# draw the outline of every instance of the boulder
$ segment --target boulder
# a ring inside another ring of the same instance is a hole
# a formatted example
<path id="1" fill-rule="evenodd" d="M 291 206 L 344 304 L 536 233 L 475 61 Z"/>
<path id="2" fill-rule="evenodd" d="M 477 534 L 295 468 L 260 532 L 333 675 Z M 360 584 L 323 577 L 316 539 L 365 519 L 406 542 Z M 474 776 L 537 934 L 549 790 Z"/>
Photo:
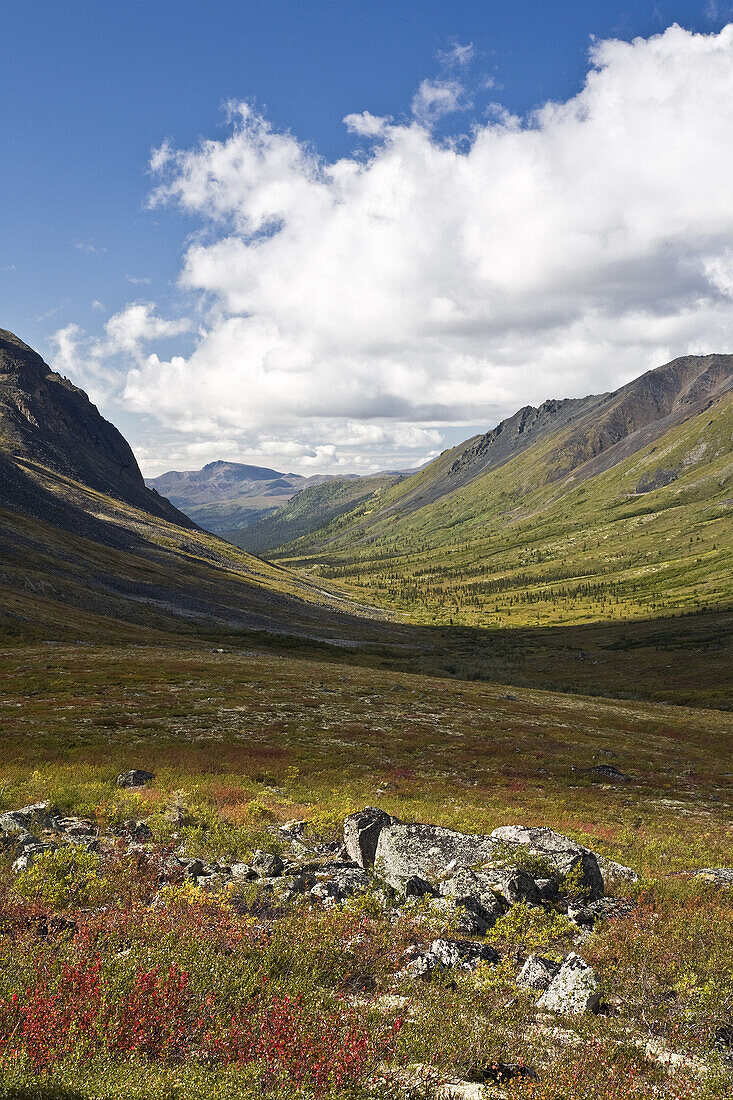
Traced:
<path id="1" fill-rule="evenodd" d="M 0 814 L 0 850 L 17 846 L 19 838 L 30 835 L 30 826 L 45 828 L 50 826 L 54 817 L 54 811 L 48 802 L 40 802 L 19 809 Z"/>
<path id="2" fill-rule="evenodd" d="M 135 769 L 118 775 L 116 782 L 117 786 L 121 788 L 134 788 L 143 786 L 156 778 L 156 774 L 142 769 Z"/>
<path id="3" fill-rule="evenodd" d="M 47 852 L 52 852 L 58 847 L 52 843 L 44 843 L 32 837 L 30 842 L 23 845 L 19 855 L 15 860 L 12 868 L 15 873 L 21 873 L 29 869 L 38 857 Z"/>
<path id="4" fill-rule="evenodd" d="M 441 878 L 449 866 L 453 869 L 467 868 L 490 861 L 495 855 L 498 845 L 489 836 L 464 834 L 438 826 L 423 824 L 406 824 L 394 822 L 382 826 L 379 832 L 374 862 L 376 871 L 395 889 L 401 889 L 404 882 L 414 875 L 430 880 Z"/>
<path id="5" fill-rule="evenodd" d="M 281 875 L 284 868 L 284 864 L 282 859 L 279 855 L 256 849 L 251 864 L 252 869 L 261 877 L 277 877 Z"/>
<path id="6" fill-rule="evenodd" d="M 503 912 L 503 907 L 492 885 L 493 879 L 484 873 L 462 869 L 441 883 L 440 892 L 443 897 L 453 900 L 456 906 L 464 910 L 466 916 L 459 924 L 459 929 L 466 934 L 483 933 L 492 927 Z"/>
<path id="7" fill-rule="evenodd" d="M 567 1015 L 577 1015 L 597 1008 L 601 998 L 601 991 L 593 969 L 578 955 L 571 953 L 565 960 L 560 969 L 538 1002 L 538 1007 Z"/>
<path id="8" fill-rule="evenodd" d="M 454 969 L 465 971 L 474 971 L 483 960 L 495 964 L 499 961 L 498 953 L 489 945 L 470 941 L 442 939 L 433 940 L 427 951 L 419 953 L 407 966 L 406 973 L 410 978 L 424 978 L 429 976 L 435 971 Z"/>
<path id="9" fill-rule="evenodd" d="M 604 889 L 603 878 L 595 854 L 573 840 L 546 827 L 503 826 L 494 830 L 491 834 L 491 839 L 512 847 L 525 847 L 531 854 L 543 857 L 560 875 L 566 875 L 571 872 L 579 871 L 580 885 L 586 889 L 590 898 L 594 899 L 603 895 Z"/>
<path id="10" fill-rule="evenodd" d="M 343 866 L 338 868 L 326 878 L 311 888 L 310 892 L 312 896 L 324 902 L 342 902 L 351 896 L 366 893 L 372 881 L 366 871 L 357 866 Z"/>
<path id="11" fill-rule="evenodd" d="M 253 880 L 257 878 L 257 871 L 256 873 L 249 864 L 239 862 L 232 864 L 230 870 L 231 877 L 236 880 Z"/>
<path id="12" fill-rule="evenodd" d="M 710 868 L 699 869 L 692 872 L 693 876 L 701 878 L 717 885 L 733 887 L 733 868 L 722 867 Z"/>
<path id="13" fill-rule="evenodd" d="M 381 832 L 386 826 L 394 824 L 398 821 L 382 810 L 374 807 L 367 807 L 363 810 L 350 815 L 344 820 L 344 844 L 349 858 L 362 867 L 371 867 L 374 863 L 378 840 Z"/>
<path id="14" fill-rule="evenodd" d="M 517 976 L 516 983 L 518 987 L 530 990 L 543 991 L 548 988 L 561 969 L 561 964 L 555 961 L 539 955 L 530 955 Z"/>
<path id="15" fill-rule="evenodd" d="M 596 853 L 596 857 L 603 880 L 605 890 L 611 889 L 614 882 L 620 880 L 633 883 L 638 882 L 639 876 L 633 869 Z"/>

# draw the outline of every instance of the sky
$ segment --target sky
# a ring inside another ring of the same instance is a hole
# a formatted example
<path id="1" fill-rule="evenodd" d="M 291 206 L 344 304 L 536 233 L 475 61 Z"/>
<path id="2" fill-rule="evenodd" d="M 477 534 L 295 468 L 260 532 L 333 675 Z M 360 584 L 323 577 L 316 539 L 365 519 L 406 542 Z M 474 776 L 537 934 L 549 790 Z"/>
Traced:
<path id="1" fill-rule="evenodd" d="M 86 391 L 130 441 L 146 476 L 225 458 L 309 474 L 411 468 L 530 403 L 609 390 L 676 355 L 733 349 L 733 2 L 514 0 L 223 0 L 0 0 L 4 68 L 0 89 L 0 326 L 13 331 Z"/>

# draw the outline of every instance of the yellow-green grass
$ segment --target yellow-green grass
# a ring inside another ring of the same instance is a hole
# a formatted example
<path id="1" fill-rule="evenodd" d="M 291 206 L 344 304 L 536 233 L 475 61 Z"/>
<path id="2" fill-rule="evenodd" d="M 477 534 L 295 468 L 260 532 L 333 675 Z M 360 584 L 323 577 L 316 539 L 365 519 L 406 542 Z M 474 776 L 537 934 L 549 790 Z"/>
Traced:
<path id="1" fill-rule="evenodd" d="M 101 803 L 119 813 L 148 808 L 163 822 L 174 798 L 184 801 L 199 844 L 216 847 L 216 835 L 231 855 L 248 842 L 248 826 L 299 816 L 337 823 L 350 810 L 376 802 L 399 816 L 482 832 L 511 822 L 541 823 L 574 835 L 608 855 L 634 865 L 644 874 L 733 862 L 731 825 L 733 718 L 719 711 L 605 700 L 419 676 L 285 656 L 168 649 L 46 646 L 0 652 L 3 727 L 2 798 L 5 808 L 48 797 L 75 812 L 90 813 Z M 131 767 L 146 767 L 159 775 L 150 792 L 131 796 L 115 790 L 115 774 Z M 610 762 L 631 776 L 629 784 L 599 784 L 585 769 Z M 206 839 L 214 810 L 227 822 Z"/>
<path id="2" fill-rule="evenodd" d="M 459 490 L 405 514 L 399 502 L 443 475 L 453 456 L 451 451 L 418 475 L 382 493 L 320 531 L 279 550 L 277 559 L 306 572 L 340 582 L 348 593 L 393 609 L 414 622 L 518 627 L 642 619 L 733 605 L 733 398 L 729 395 L 605 472 L 583 479 L 583 468 L 569 476 L 556 476 L 566 465 L 565 450 L 571 430 L 550 437 Z M 678 471 L 671 484 L 646 492 L 636 492 L 658 469 Z"/>

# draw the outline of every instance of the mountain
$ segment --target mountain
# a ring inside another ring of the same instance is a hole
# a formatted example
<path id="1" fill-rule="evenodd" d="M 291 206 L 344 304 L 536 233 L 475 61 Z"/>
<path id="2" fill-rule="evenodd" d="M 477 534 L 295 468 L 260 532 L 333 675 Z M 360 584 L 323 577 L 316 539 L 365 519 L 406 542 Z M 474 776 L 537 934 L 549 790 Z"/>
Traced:
<path id="1" fill-rule="evenodd" d="M 381 628 L 356 606 L 286 569 L 260 561 L 202 530 L 144 482 L 129 445 L 79 389 L 50 369 L 39 355 L 8 331 L 0 333 L 0 640 L 17 638 L 95 640 L 164 640 L 176 635 L 216 636 L 222 633 L 260 630 L 319 639 L 381 637 Z"/>
<path id="2" fill-rule="evenodd" d="M 210 463 L 195 471 L 171 471 L 145 481 L 148 486 L 170 500 L 173 504 L 206 530 L 220 534 L 245 528 L 287 503 L 296 493 L 309 486 L 319 484 L 328 479 L 323 475 L 308 477 L 292 473 L 284 473 L 266 468 L 219 460 Z"/>
<path id="3" fill-rule="evenodd" d="M 731 435 L 733 412 L 733 355 L 684 356 L 645 374 L 612 393 L 524 408 L 495 428 L 446 452 L 418 473 L 382 491 L 326 525 L 280 548 L 272 558 L 344 583 L 348 591 L 400 611 L 421 622 L 458 622 L 476 625 L 537 625 L 665 615 L 684 610 L 728 606 L 733 602 L 732 536 L 733 498 Z"/>
<path id="4" fill-rule="evenodd" d="M 301 489 L 289 502 L 242 530 L 222 531 L 223 537 L 245 549 L 260 555 L 318 529 L 334 520 L 339 516 L 368 501 L 381 491 L 397 483 L 404 475 L 395 473 L 378 475 L 371 477 L 333 478 Z"/>
<path id="5" fill-rule="evenodd" d="M 103 418 L 84 392 L 48 367 L 39 355 L 10 332 L 0 329 L 0 456 L 11 458 L 20 469 L 36 464 L 99 491 L 110 492 L 115 498 L 175 523 L 190 527 L 191 522 L 166 500 L 147 488 L 129 444 L 114 426 Z M 0 502 L 7 506 L 18 503 L 18 479 L 7 469 L 0 490 Z M 30 496 L 25 505 L 31 507 Z"/>

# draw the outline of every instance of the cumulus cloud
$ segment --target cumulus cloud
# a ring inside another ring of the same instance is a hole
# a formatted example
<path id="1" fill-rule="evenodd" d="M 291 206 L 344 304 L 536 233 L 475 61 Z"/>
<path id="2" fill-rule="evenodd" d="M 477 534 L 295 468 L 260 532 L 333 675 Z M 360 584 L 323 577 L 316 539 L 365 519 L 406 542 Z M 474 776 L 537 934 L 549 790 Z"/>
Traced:
<path id="1" fill-rule="evenodd" d="M 525 119 L 496 108 L 460 143 L 435 133 L 435 119 L 463 103 L 459 52 L 441 80 L 421 84 L 413 117 L 396 121 L 362 113 L 345 118 L 351 132 L 371 139 L 368 148 L 329 163 L 290 133 L 280 131 L 247 104 L 232 104 L 227 136 L 181 151 L 166 143 L 151 158 L 158 182 L 151 202 L 176 206 L 202 226 L 185 251 L 179 284 L 205 324 L 191 355 L 141 354 L 144 340 L 158 338 L 149 305 L 108 324 L 105 340 L 132 353 L 124 400 L 131 410 L 154 410 L 166 427 L 212 440 L 227 439 L 304 462 L 333 464 L 346 451 L 369 462 L 436 449 L 445 425 L 490 425 L 525 403 L 607 389 L 678 354 L 733 349 L 733 24 L 712 35 L 693 34 L 675 25 L 654 38 L 594 43 L 584 86 L 568 102 L 549 102 Z"/>
<path id="2" fill-rule="evenodd" d="M 69 324 L 55 332 L 51 338 L 56 347 L 56 353 L 52 360 L 54 369 L 73 378 L 87 389 L 94 400 L 101 402 L 108 401 L 114 396 L 120 385 L 120 362 L 129 369 L 130 361 L 138 362 L 142 359 L 144 346 L 152 341 L 179 336 L 192 328 L 189 319 L 167 320 L 157 316 L 155 303 L 130 303 L 109 318 L 104 327 L 104 336 L 99 338 L 89 337 L 77 324 Z M 104 309 L 103 305 L 95 300 L 92 304 L 95 309 Z"/>
<path id="3" fill-rule="evenodd" d="M 469 109 L 472 105 L 465 87 L 462 82 L 456 79 L 447 79 L 431 80 L 425 79 L 421 83 L 412 101 L 412 110 L 415 117 L 423 124 L 429 125 L 444 117 L 457 111 Z"/>

